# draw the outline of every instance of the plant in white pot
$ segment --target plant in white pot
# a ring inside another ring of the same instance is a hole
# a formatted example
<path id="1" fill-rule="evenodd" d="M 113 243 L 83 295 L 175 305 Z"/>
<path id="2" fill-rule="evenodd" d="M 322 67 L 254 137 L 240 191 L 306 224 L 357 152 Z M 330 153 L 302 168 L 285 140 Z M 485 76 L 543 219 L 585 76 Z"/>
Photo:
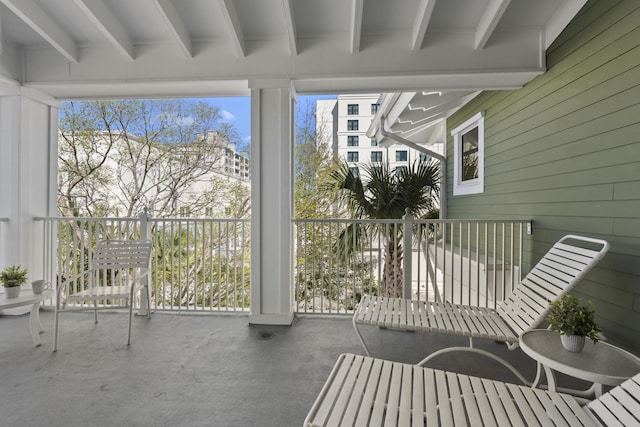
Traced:
<path id="1" fill-rule="evenodd" d="M 19 296 L 21 285 L 25 284 L 27 280 L 27 270 L 22 268 L 18 265 L 15 265 L 7 267 L 0 272 L 0 281 L 5 289 L 6 294 L 6 298 L 16 298 Z"/>
<path id="2" fill-rule="evenodd" d="M 595 318 L 595 312 L 591 307 L 591 302 L 585 303 L 582 300 L 571 295 L 566 295 L 550 303 L 550 309 L 547 317 L 550 324 L 550 329 L 560 333 L 562 344 L 566 350 L 574 352 L 580 352 L 584 347 L 586 337 L 596 342 L 599 340 L 599 334 L 603 331 L 596 325 Z"/>

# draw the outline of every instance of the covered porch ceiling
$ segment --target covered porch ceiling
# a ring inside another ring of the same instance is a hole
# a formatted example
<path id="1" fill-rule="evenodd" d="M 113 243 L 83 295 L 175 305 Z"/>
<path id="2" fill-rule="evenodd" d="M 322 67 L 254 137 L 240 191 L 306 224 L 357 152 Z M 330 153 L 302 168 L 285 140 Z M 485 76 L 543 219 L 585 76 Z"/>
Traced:
<path id="1" fill-rule="evenodd" d="M 57 99 L 80 99 L 108 97 L 232 96 L 249 95 L 252 80 L 290 80 L 294 90 L 300 93 L 414 92 L 424 94 L 408 103 L 418 115 L 434 106 L 432 93 L 442 93 L 441 101 L 433 112 L 444 115 L 456 102 L 479 90 L 518 88 L 545 71 L 545 50 L 582 7 L 586 0 L 260 0 L 0 0 L 0 88 L 17 87 L 35 89 Z M 398 120 L 406 124 L 416 120 L 398 115 Z"/>

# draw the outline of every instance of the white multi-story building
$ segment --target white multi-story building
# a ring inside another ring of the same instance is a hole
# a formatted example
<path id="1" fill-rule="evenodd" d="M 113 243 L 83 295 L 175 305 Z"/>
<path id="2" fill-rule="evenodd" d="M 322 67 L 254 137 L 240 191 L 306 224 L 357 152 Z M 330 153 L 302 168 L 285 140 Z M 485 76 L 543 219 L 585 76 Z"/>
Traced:
<path id="1" fill-rule="evenodd" d="M 391 140 L 387 141 L 383 144 L 379 144 L 375 137 L 367 137 L 367 131 L 378 110 L 380 94 L 346 94 L 337 96 L 337 99 L 329 100 L 318 100 L 316 106 L 316 126 L 320 141 L 325 141 L 331 145 L 334 154 L 346 160 L 354 172 L 359 172 L 362 164 L 388 163 L 391 170 L 409 166 L 418 159 L 429 160 L 428 156 L 414 149 Z"/>

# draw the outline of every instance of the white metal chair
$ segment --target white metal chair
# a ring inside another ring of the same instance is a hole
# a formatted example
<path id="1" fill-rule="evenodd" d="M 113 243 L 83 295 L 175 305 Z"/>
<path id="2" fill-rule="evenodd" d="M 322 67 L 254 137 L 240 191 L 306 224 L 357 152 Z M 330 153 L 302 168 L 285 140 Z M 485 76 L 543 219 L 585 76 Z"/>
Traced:
<path id="1" fill-rule="evenodd" d="M 427 333 L 431 332 L 465 336 L 469 337 L 469 347 L 450 347 L 431 353 L 417 364 L 422 365 L 440 354 L 453 351 L 468 351 L 482 354 L 495 360 L 507 367 L 525 384 L 530 384 L 510 363 L 492 353 L 473 347 L 473 338 L 481 338 L 504 342 L 510 350 L 517 348 L 519 336 L 527 330 L 536 328 L 545 318 L 549 308 L 549 303 L 570 291 L 581 278 L 596 264 L 601 260 L 609 248 L 608 242 L 598 239 L 572 235 L 567 235 L 560 239 L 531 270 L 496 309 L 454 304 L 446 302 L 428 302 L 386 297 L 364 296 L 357 307 L 352 320 L 354 328 L 367 355 L 371 355 L 359 329 L 359 325 L 373 325 L 382 327 Z"/>
<path id="2" fill-rule="evenodd" d="M 640 426 L 640 373 L 587 404 L 570 395 L 487 379 L 351 354 L 343 354 L 338 359 L 329 377 L 304 421 L 304 426 L 367 426 L 371 425 L 400 426 L 535 426 Z"/>
<path id="3" fill-rule="evenodd" d="M 96 323 L 98 322 L 97 311 L 103 309 L 123 308 L 128 306 L 129 312 L 128 344 L 130 344 L 134 299 L 135 292 L 145 290 L 149 319 L 150 317 L 150 297 L 147 284 L 148 280 L 149 266 L 152 245 L 150 241 L 128 240 L 103 240 L 96 245 L 89 263 L 88 269 L 65 280 L 57 290 L 54 326 L 54 338 L 53 351 L 57 351 L 59 319 L 59 312 L 78 309 L 85 310 L 90 309 L 94 310 Z"/>

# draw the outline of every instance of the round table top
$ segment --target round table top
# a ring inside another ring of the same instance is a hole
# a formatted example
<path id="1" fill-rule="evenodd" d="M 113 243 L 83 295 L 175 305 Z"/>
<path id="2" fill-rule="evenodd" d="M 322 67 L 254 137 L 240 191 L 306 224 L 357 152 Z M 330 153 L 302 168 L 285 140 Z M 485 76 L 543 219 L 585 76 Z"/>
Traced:
<path id="1" fill-rule="evenodd" d="M 31 289 L 23 288 L 17 298 L 6 298 L 6 293 L 1 295 L 0 296 L 0 309 L 4 309 L 23 306 L 36 303 L 41 301 L 52 296 L 52 290 L 45 290 L 40 294 L 34 294 Z"/>
<path id="2" fill-rule="evenodd" d="M 541 329 L 528 331 L 522 334 L 520 338 L 520 346 L 524 352 L 537 361 L 557 371 L 582 379 L 606 385 L 617 385 L 640 372 L 640 358 L 620 348 L 601 341 L 595 343 L 587 338 L 583 351 L 579 353 L 570 352 L 564 349 L 561 343 L 559 333 Z"/>

